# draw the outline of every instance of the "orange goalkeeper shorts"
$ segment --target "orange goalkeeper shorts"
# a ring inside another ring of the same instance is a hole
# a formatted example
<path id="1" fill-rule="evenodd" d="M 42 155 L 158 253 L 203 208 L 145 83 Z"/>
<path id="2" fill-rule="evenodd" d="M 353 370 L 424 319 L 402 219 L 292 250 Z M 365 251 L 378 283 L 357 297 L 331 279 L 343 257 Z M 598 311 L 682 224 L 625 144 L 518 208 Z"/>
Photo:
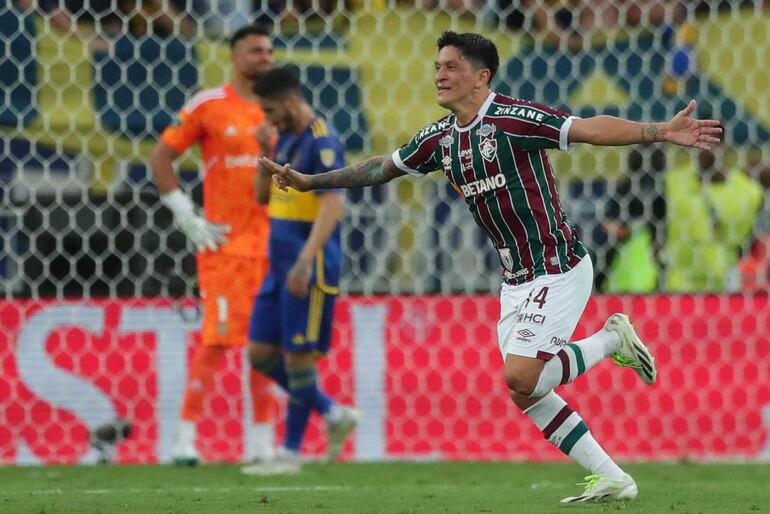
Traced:
<path id="1" fill-rule="evenodd" d="M 268 260 L 264 258 L 255 258 L 219 255 L 215 256 L 208 255 L 203 259 L 198 259 L 198 275 L 202 308 L 202 322 L 201 337 L 203 345 L 219 345 L 237 347 L 243 347 L 246 343 L 249 320 L 252 310 L 254 299 L 261 287 L 264 278 L 268 270 Z"/>

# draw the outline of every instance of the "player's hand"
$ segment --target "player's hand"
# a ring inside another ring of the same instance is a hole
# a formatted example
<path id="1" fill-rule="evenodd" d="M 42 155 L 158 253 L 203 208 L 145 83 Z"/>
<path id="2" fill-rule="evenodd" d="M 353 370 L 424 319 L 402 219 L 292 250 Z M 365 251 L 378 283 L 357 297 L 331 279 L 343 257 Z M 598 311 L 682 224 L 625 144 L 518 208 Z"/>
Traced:
<path id="1" fill-rule="evenodd" d="M 188 213 L 174 216 L 174 223 L 187 237 L 191 241 L 198 252 L 207 250 L 213 252 L 218 250 L 219 246 L 227 242 L 226 235 L 232 230 L 229 225 L 213 223 L 194 213 Z"/>
<path id="2" fill-rule="evenodd" d="M 189 197 L 178 188 L 160 195 L 161 202 L 173 213 L 174 224 L 191 240 L 197 251 L 216 251 L 220 245 L 226 242 L 225 234 L 229 233 L 231 229 L 230 225 L 217 224 L 208 221 L 197 213 L 193 204 Z"/>
<path id="3" fill-rule="evenodd" d="M 290 293 L 297 297 L 306 297 L 309 293 L 309 287 L 312 270 L 312 262 L 308 262 L 300 259 L 298 259 L 291 268 L 287 275 L 287 288 Z"/>
<path id="4" fill-rule="evenodd" d="M 277 136 L 275 126 L 268 122 L 265 122 L 257 127 L 256 138 L 261 150 L 263 156 L 267 156 L 272 152 L 273 142 Z"/>
<path id="5" fill-rule="evenodd" d="M 706 150 L 710 149 L 711 144 L 717 144 L 721 141 L 718 135 L 722 133 L 719 120 L 708 119 L 700 120 L 690 117 L 697 105 L 695 100 L 691 100 L 687 106 L 673 117 L 668 123 L 668 130 L 666 134 L 666 139 L 670 142 L 683 146 L 692 147 Z"/>
<path id="6" fill-rule="evenodd" d="M 282 166 L 276 163 L 270 159 L 262 156 L 259 161 L 272 175 L 273 181 L 277 187 L 283 191 L 288 191 L 288 187 L 301 192 L 305 192 L 310 190 L 309 181 L 309 176 L 292 169 L 286 164 Z"/>

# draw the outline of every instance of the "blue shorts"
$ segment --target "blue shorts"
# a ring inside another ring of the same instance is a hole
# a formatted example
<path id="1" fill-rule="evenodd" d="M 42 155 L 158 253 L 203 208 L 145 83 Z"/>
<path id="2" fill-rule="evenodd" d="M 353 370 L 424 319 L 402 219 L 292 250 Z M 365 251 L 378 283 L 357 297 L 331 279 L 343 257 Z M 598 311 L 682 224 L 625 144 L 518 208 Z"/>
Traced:
<path id="1" fill-rule="evenodd" d="M 269 272 L 258 295 L 255 299 L 249 326 L 249 341 L 280 345 L 284 351 L 297 353 L 310 352 L 326 354 L 330 348 L 335 295 L 325 293 L 311 283 L 310 294 L 305 298 L 296 297 L 287 290 L 285 279 L 278 279 L 273 273 Z"/>

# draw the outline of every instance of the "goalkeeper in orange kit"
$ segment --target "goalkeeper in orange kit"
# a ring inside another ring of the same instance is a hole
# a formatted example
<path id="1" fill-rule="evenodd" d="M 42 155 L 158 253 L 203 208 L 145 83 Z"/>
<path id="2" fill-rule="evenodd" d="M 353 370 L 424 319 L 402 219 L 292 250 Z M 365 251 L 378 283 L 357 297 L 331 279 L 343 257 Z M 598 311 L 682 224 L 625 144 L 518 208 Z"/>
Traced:
<path id="1" fill-rule="evenodd" d="M 164 131 L 150 158 L 150 162 L 163 203 L 173 212 L 175 224 L 196 247 L 201 300 L 203 306 L 202 343 L 193 357 L 188 376 L 179 426 L 173 448 L 173 460 L 179 464 L 195 465 L 201 460 L 195 445 L 195 424 L 203 409 L 204 398 L 213 385 L 213 378 L 228 348 L 242 349 L 245 345 L 252 304 L 268 269 L 267 247 L 269 227 L 266 206 L 257 202 L 256 165 L 262 150 L 257 141 L 257 132 L 265 120 L 252 89 L 255 80 L 272 67 L 272 44 L 269 31 L 262 26 L 250 25 L 237 30 L 230 39 L 233 78 L 230 83 L 198 93 L 181 110 L 178 122 Z M 270 380 L 252 370 L 250 374 L 250 386 L 253 405 L 253 423 L 248 439 L 252 444 L 246 448 L 246 459 L 259 461 L 272 459 L 274 434 L 273 423 L 275 407 Z M 203 163 L 203 202 L 205 216 L 197 212 L 188 196 L 181 191 L 173 167 L 173 161 L 195 143 L 200 144 Z"/>

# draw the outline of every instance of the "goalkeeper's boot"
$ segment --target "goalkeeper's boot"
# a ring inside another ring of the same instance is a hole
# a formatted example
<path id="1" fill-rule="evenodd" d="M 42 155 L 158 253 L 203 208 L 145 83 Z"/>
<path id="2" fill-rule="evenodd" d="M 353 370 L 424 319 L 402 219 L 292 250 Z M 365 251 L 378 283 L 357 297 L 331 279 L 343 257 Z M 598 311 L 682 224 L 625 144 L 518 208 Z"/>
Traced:
<path id="1" fill-rule="evenodd" d="M 357 425 L 360 416 L 357 410 L 349 406 L 335 405 L 331 409 L 339 409 L 335 412 L 331 412 L 326 416 L 327 448 L 326 458 L 327 462 L 334 462 L 342 452 L 346 440 L 350 434 Z"/>
<path id="2" fill-rule="evenodd" d="M 124 418 L 117 418 L 109 422 L 97 426 L 89 430 L 89 441 L 91 445 L 98 453 L 98 462 L 106 464 L 111 463 L 114 459 L 117 444 L 130 436 L 132 431 L 132 426 L 130 421 Z"/>
<path id="3" fill-rule="evenodd" d="M 629 319 L 625 314 L 615 313 L 609 317 L 605 324 L 605 329 L 616 332 L 620 338 L 620 342 L 615 352 L 611 355 L 614 362 L 617 366 L 631 368 L 636 372 L 645 384 L 650 385 L 655 383 L 657 375 L 654 358 L 637 335 Z"/>
<path id="4" fill-rule="evenodd" d="M 585 485 L 585 490 L 581 495 L 562 499 L 560 503 L 600 502 L 604 501 L 627 500 L 633 499 L 637 497 L 638 491 L 636 484 L 632 477 L 625 473 L 622 480 L 617 481 L 596 475 L 585 477 L 586 482 L 577 485 Z"/>
<path id="5" fill-rule="evenodd" d="M 197 466 L 201 461 L 200 456 L 192 440 L 187 440 L 177 435 L 172 451 L 172 459 L 174 464 L 181 466 Z"/>
<path id="6" fill-rule="evenodd" d="M 277 449 L 273 458 L 269 460 L 241 467 L 241 473 L 248 475 L 262 476 L 275 475 L 298 474 L 301 470 L 301 463 L 299 453 L 295 451 L 289 450 L 283 447 Z"/>

